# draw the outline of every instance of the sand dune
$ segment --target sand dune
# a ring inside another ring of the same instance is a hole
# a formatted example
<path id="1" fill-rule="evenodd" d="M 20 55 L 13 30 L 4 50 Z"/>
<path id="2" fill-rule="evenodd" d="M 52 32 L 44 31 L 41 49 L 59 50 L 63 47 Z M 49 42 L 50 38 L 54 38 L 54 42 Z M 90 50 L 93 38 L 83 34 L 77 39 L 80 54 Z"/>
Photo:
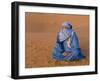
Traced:
<path id="1" fill-rule="evenodd" d="M 25 19 L 26 24 L 26 28 L 25 43 L 25 50 L 26 48 L 25 55 L 25 66 L 26 68 L 43 67 L 47 67 L 64 66 L 69 66 L 84 65 L 88 65 L 89 63 L 89 16 L 77 15 L 62 15 L 48 14 L 28 13 L 28 11 L 25 15 L 26 21 Z M 61 26 L 62 22 L 65 22 L 63 21 L 68 21 L 72 23 L 74 31 L 76 32 L 79 39 L 81 49 L 84 54 L 85 54 L 86 58 L 80 61 L 69 62 L 61 61 L 60 62 L 56 61 L 53 59 L 52 58 L 52 51 L 55 44 L 56 39 L 56 35 L 59 30 Z"/>

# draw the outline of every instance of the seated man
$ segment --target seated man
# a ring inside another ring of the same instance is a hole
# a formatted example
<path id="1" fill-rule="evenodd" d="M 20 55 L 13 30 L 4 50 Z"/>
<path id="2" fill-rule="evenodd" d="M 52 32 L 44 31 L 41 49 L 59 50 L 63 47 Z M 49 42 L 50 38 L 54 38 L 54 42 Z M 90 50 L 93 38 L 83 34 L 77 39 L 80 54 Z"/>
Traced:
<path id="1" fill-rule="evenodd" d="M 65 21 L 62 25 L 62 27 L 60 31 L 61 32 L 58 32 L 56 44 L 53 50 L 53 59 L 60 61 L 58 60 L 60 60 L 64 61 L 62 60 L 70 61 L 79 60 L 84 58 L 85 57 L 81 51 L 79 45 L 78 39 L 76 34 L 72 29 L 72 25 L 70 23 L 66 22 Z"/>

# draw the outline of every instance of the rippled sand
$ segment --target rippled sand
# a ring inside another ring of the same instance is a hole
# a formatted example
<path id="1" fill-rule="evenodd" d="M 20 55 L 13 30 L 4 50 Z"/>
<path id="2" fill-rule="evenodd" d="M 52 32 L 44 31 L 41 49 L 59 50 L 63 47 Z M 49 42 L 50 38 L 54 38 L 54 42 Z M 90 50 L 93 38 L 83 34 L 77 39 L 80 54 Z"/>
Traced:
<path id="1" fill-rule="evenodd" d="M 87 65 L 88 63 L 88 55 L 86 55 L 87 54 L 87 52 L 85 53 L 86 57 L 87 57 L 87 58 L 80 61 L 67 62 L 65 61 L 56 61 L 53 59 L 52 58 L 52 51 L 55 44 L 54 44 L 55 42 L 53 33 L 52 35 L 51 35 L 47 33 L 42 33 L 38 34 L 34 33 L 29 33 L 28 35 L 27 33 L 26 40 L 26 55 L 25 60 L 26 58 L 25 62 L 26 60 L 25 64 L 26 62 L 26 68 L 41 67 L 46 67 L 61 66 L 65 66 L 80 65 Z M 83 49 L 82 51 L 87 51 L 85 50 L 87 49 Z M 38 36 L 42 35 L 41 36 L 41 37 Z"/>
<path id="2" fill-rule="evenodd" d="M 51 14 L 47 13 L 49 14 L 34 13 L 26 12 L 25 15 L 25 30 L 26 28 L 25 37 L 25 66 L 26 68 L 43 67 L 47 67 L 64 66 L 69 66 L 84 65 L 88 65 L 89 63 L 89 16 L 87 15 L 88 16 L 80 15 L 63 15 L 55 14 Z M 59 30 L 60 30 L 61 26 L 61 24 L 65 21 L 67 21 L 72 23 L 73 27 L 73 29 L 77 34 L 80 44 L 81 49 L 84 54 L 85 54 L 86 58 L 82 60 L 78 61 L 70 62 L 60 61 L 56 61 L 53 59 L 52 58 L 52 51 L 55 44 L 56 39 L 56 35 Z"/>

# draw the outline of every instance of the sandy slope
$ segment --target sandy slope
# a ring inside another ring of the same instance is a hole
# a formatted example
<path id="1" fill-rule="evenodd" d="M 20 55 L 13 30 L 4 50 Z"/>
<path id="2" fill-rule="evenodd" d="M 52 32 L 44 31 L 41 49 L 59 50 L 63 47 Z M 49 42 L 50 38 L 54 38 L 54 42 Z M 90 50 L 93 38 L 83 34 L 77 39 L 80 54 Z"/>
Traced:
<path id="1" fill-rule="evenodd" d="M 62 66 L 66 66 L 81 65 L 85 65 L 89 64 L 89 16 L 73 15 L 65 15 L 49 14 L 43 14 L 29 13 L 27 12 L 25 16 L 26 16 L 26 25 L 25 23 L 26 27 L 25 44 L 25 50 L 26 48 L 25 55 L 25 66 L 26 68 L 41 67 L 45 67 Z M 55 44 L 56 39 L 56 35 L 59 30 L 61 26 L 61 23 L 65 21 L 68 21 L 72 23 L 73 24 L 73 28 L 75 32 L 76 32 L 79 39 L 81 50 L 82 48 L 82 52 L 86 55 L 86 58 L 84 60 L 71 62 L 64 62 L 66 61 L 57 62 L 53 59 L 52 58 L 52 50 Z"/>

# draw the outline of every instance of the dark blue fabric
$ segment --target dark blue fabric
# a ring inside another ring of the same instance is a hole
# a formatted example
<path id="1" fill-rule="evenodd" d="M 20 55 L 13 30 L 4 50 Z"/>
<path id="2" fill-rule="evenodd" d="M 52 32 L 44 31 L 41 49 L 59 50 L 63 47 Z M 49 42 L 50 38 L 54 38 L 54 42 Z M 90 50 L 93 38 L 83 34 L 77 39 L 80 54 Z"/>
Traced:
<path id="1" fill-rule="evenodd" d="M 71 48 L 69 48 L 67 44 L 67 40 L 66 40 L 62 42 L 59 41 L 58 36 L 57 39 L 55 46 L 53 50 L 53 59 L 58 60 L 66 60 L 71 61 L 83 59 L 85 57 L 83 53 L 82 53 L 80 48 L 79 43 L 77 36 L 75 32 L 73 32 L 73 34 L 71 38 Z M 70 53 L 66 56 L 64 56 L 63 53 L 65 52 Z"/>

